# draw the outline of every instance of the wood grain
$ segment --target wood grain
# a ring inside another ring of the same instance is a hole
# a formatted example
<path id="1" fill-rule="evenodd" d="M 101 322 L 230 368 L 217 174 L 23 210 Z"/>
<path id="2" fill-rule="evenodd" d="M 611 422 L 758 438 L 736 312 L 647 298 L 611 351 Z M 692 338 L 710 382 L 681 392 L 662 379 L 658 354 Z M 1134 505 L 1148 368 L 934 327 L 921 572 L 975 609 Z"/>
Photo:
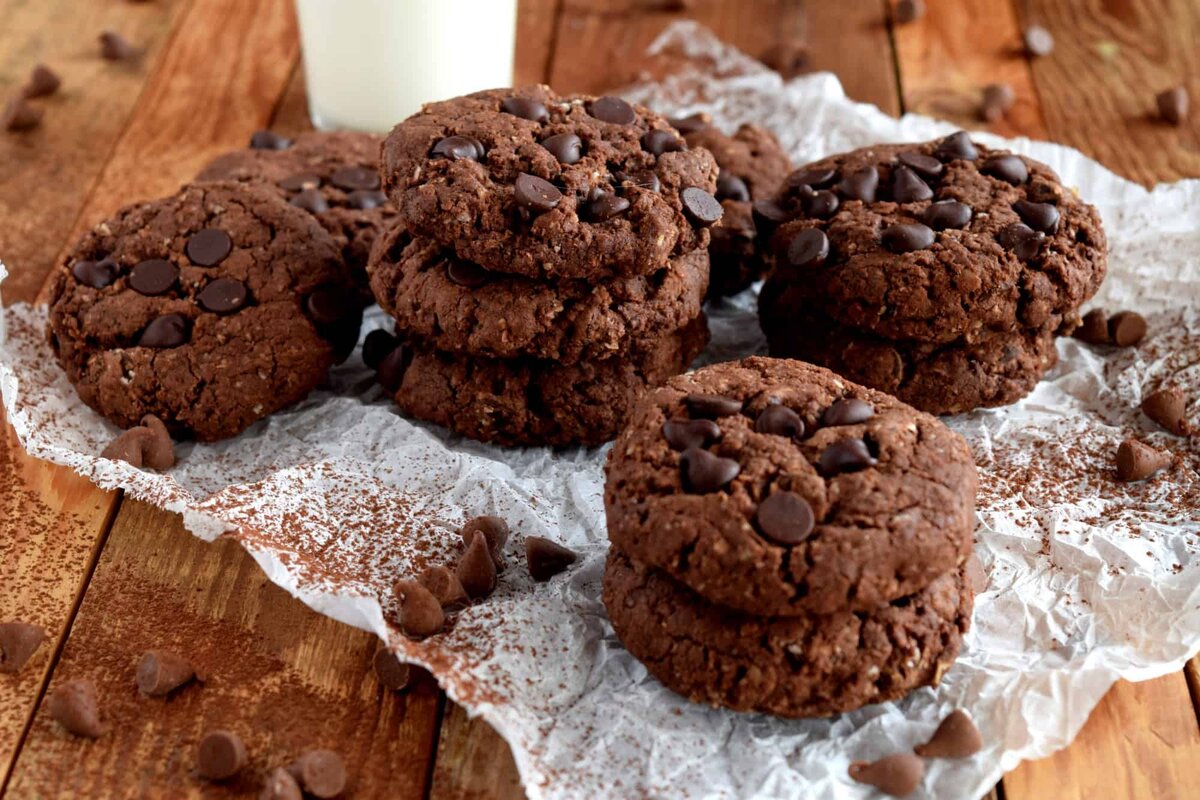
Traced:
<path id="1" fill-rule="evenodd" d="M 460 706 L 448 704 L 444 719 L 433 772 L 430 800 L 518 800 L 525 797 L 516 766 L 508 746 L 498 733 L 482 720 L 471 720 Z"/>

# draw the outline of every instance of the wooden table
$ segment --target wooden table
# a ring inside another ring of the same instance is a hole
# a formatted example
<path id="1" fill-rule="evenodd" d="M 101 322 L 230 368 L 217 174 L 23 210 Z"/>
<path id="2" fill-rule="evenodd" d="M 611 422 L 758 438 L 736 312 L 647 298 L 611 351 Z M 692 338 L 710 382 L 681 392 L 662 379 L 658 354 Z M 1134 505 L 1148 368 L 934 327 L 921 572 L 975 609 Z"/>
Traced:
<path id="1" fill-rule="evenodd" d="M 46 626 L 51 638 L 21 675 L 0 677 L 0 780 L 5 798 L 254 796 L 252 785 L 215 790 L 192 777 L 192 749 L 202 729 L 225 723 L 245 732 L 254 753 L 284 752 L 321 743 L 346 756 L 356 797 L 515 798 L 522 794 L 511 757 L 498 735 L 447 701 L 427 676 L 406 695 L 384 694 L 369 674 L 373 637 L 315 614 L 268 583 L 249 557 L 230 542 L 206 545 L 186 533 L 177 517 L 96 489 L 69 471 L 26 457 L 7 427 L 0 451 L 0 619 L 23 618 Z M 974 125 L 979 85 L 1001 80 L 1014 86 L 1019 102 L 994 132 L 1064 141 L 1143 184 L 1200 175 L 1200 112 L 1178 129 L 1153 119 L 1153 93 L 1185 80 L 1200 106 L 1200 4 L 1193 0 L 928 0 L 929 14 L 912 25 L 889 25 L 886 0 L 697 0 L 687 3 L 635 0 L 521 0 L 518 53 L 519 81 L 547 81 L 561 90 L 600 91 L 633 79 L 644 47 L 671 20 L 693 16 L 754 56 L 804 47 L 809 68 L 836 71 L 850 95 L 895 114 L 912 109 Z M 251 131 L 269 126 L 288 133 L 308 127 L 291 0 L 154 0 L 0 0 L 0 79 L 5 97 L 16 91 L 35 62 L 45 60 L 64 75 L 64 90 L 47 101 L 43 127 L 23 135 L 0 135 L 0 250 L 12 274 L 2 287 L 6 302 L 35 300 L 53 262 L 79 233 L 127 201 L 170 193 L 216 152 L 244 145 Z M 1200 797 L 1200 662 L 1153 682 L 1115 685 L 1071 747 L 1047 760 L 1018 766 L 992 794 L 1012 800 Z M 227 652 L 231 641 L 262 677 L 253 685 L 210 684 L 158 709 L 132 713 L 131 661 L 149 645 L 176 644 L 184 653 Z M 131 688 L 110 701 L 127 721 L 93 744 L 65 736 L 49 723 L 42 705 L 48 684 L 82 674 Z M 97 58 L 96 35 L 111 27 L 146 49 L 137 64 L 114 64 Z M 1032 62 L 1019 55 L 1020 30 L 1033 21 L 1048 27 L 1058 42 L 1053 55 Z M 239 719 L 215 718 L 236 701 Z"/>

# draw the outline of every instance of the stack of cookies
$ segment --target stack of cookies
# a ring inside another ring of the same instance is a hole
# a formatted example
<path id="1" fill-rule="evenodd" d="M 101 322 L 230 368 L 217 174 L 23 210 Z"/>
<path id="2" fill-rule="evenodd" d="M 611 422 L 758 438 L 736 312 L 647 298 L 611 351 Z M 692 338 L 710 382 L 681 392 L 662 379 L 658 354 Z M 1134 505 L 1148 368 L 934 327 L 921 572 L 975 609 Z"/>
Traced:
<path id="1" fill-rule="evenodd" d="M 686 368 L 708 340 L 701 307 L 708 280 L 708 230 L 723 213 L 714 197 L 718 168 L 707 150 L 691 148 L 663 118 L 615 97 L 561 97 L 542 85 L 512 90 L 493 90 L 430 105 L 392 130 L 382 148 L 382 175 L 400 219 L 374 246 L 368 269 L 374 297 L 395 322 L 395 336 L 379 332 L 367 344 L 365 359 L 377 368 L 379 381 L 408 416 L 439 424 L 468 437 L 505 445 L 595 445 L 614 437 L 638 394 Z"/>
<path id="2" fill-rule="evenodd" d="M 760 296 L 760 318 L 773 355 L 798 358 L 829 367 L 851 379 L 892 394 L 924 411 L 943 414 L 1011 403 L 1026 395 L 1056 361 L 1055 337 L 1071 333 L 1080 323 L 1079 307 L 1097 291 L 1106 271 L 1106 240 L 1097 211 L 1064 186 L 1049 167 L 1031 159 L 974 143 L 962 131 L 935 142 L 865 148 L 812 163 L 792 173 L 776 197 L 754 204 L 764 257 L 775 267 Z"/>
<path id="3" fill-rule="evenodd" d="M 611 548 L 605 573 L 604 600 L 618 638 L 663 684 L 694 701 L 744 711 L 758 711 L 790 717 L 825 716 L 902 696 L 916 687 L 936 684 L 955 658 L 972 613 L 971 555 L 977 475 L 967 443 L 937 420 L 885 394 L 850 383 L 826 369 L 795 361 L 757 357 L 711 366 L 674 378 L 642 398 L 609 455 L 605 501 Z"/>

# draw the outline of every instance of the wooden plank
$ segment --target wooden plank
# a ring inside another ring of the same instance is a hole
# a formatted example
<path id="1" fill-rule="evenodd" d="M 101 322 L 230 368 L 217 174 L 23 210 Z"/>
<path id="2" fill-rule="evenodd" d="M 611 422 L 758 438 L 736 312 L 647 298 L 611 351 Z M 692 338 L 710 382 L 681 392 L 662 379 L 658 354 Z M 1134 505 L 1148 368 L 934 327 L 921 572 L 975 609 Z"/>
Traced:
<path id="1" fill-rule="evenodd" d="M 0 256 L 11 274 L 2 285 L 5 301 L 33 300 L 73 226 L 99 174 L 128 119 L 149 76 L 154 72 L 174 25 L 183 15 L 190 0 L 171 0 L 142 4 L 111 0 L 1 0 L 0 11 L 0 103 L 23 87 L 34 64 L 45 62 L 61 75 L 64 84 L 56 95 L 35 101 L 46 110 L 41 127 L 21 134 L 0 133 Z M 145 51 L 137 63 L 115 63 L 101 59 L 96 36 L 105 29 L 115 29 Z"/>
<path id="2" fill-rule="evenodd" d="M 1000 135 L 1046 139 L 1046 127 L 1034 85 L 1030 63 L 1021 49 L 1021 31 L 1015 11 L 1010 4 L 993 0 L 927 0 L 927 14 L 913 23 L 892 26 L 905 110 L 946 119 L 969 129 L 985 128 Z M 1013 88 L 1017 102 L 1004 118 L 989 124 L 980 115 L 981 89 L 991 83 L 1006 83 Z"/>
<path id="3" fill-rule="evenodd" d="M 1100 4 L 1061 0 L 1030 0 L 1020 6 L 1022 24 L 1040 23 L 1056 37 L 1054 53 L 1031 64 L 1048 131 L 1053 139 L 1078 148 L 1123 175 L 1146 184 L 1200 175 L 1200 115 L 1194 107 L 1200 102 L 1200 46 L 1200 5 L 1190 0 L 1128 0 Z M 1181 83 L 1189 84 L 1194 108 L 1189 122 L 1177 128 L 1156 119 L 1154 94 Z"/>
<path id="4" fill-rule="evenodd" d="M 327 747 L 342 754 L 351 778 L 348 795 L 419 800 L 424 797 L 441 698 L 432 678 L 422 673 L 411 692 L 400 696 L 382 689 L 372 675 L 371 659 L 377 643 L 373 636 L 315 613 L 267 581 L 255 562 L 231 539 L 208 545 L 184 530 L 177 516 L 128 500 L 117 518 L 50 684 L 86 677 L 96 684 L 108 733 L 92 743 L 64 733 L 41 706 L 11 777 L 7 798 L 76 797 L 202 797 L 207 787 L 194 773 L 196 744 L 208 729 L 228 727 L 243 737 L 250 755 L 250 765 L 232 786 L 238 796 L 254 795 L 268 769 L 286 764 L 306 748 Z M 149 648 L 171 649 L 191 659 L 205 676 L 205 683 L 185 688 L 168 700 L 144 698 L 134 688 L 135 665 L 141 653 Z"/>
<path id="5" fill-rule="evenodd" d="M 1095 709 L 1072 746 L 1046 759 L 1024 763 L 1003 778 L 1005 800 L 1093 800 L 1100 797 L 1154 800 L 1189 800 L 1200 795 L 1200 733 L 1184 676 L 1181 671 L 1155 680 L 1135 684 L 1118 682 Z"/>
<path id="6" fill-rule="evenodd" d="M 449 703 L 444 719 L 434 767 L 430 800 L 518 800 L 525 797 L 516 766 L 508 746 L 495 730 L 483 720 L 471 720 L 461 707 Z"/>
<path id="7" fill-rule="evenodd" d="M 851 97 L 878 105 L 889 113 L 896 114 L 900 108 L 883 2 L 822 3 L 817 0 L 746 0 L 742 2 L 697 2 L 684 11 L 665 11 L 668 3 L 647 3 L 636 0 L 565 0 L 557 37 L 558 45 L 551 68 L 551 83 L 560 91 L 599 93 L 634 81 L 647 64 L 643 56 L 648 45 L 672 20 L 693 18 L 751 56 L 761 58 L 774 49 L 783 47 L 806 52 L 810 69 L 835 71 Z"/>

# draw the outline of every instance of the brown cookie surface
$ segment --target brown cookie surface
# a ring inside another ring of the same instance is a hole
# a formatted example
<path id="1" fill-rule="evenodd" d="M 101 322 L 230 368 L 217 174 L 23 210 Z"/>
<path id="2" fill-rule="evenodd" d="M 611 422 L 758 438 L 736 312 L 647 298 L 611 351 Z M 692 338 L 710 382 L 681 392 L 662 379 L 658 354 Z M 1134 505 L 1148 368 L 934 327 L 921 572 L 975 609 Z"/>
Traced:
<path id="1" fill-rule="evenodd" d="M 884 394 L 846 381 L 828 370 L 798 361 L 756 357 L 714 365 L 674 378 L 642 398 L 608 457 L 605 506 L 612 545 L 643 563 L 666 572 L 712 602 L 754 614 L 787 615 L 870 609 L 923 589 L 940 575 L 958 567 L 971 552 L 977 474 L 966 442 L 935 419 Z"/>
<path id="2" fill-rule="evenodd" d="M 147 413 L 161 418 L 174 436 L 213 440 L 234 436 L 257 420 L 304 397 L 323 379 L 332 363 L 349 353 L 355 344 L 361 315 L 335 241 L 310 215 L 291 206 L 264 187 L 232 182 L 193 184 L 171 197 L 127 207 L 83 236 L 52 277 L 48 335 L 56 356 L 84 402 L 123 428 L 137 425 Z"/>

